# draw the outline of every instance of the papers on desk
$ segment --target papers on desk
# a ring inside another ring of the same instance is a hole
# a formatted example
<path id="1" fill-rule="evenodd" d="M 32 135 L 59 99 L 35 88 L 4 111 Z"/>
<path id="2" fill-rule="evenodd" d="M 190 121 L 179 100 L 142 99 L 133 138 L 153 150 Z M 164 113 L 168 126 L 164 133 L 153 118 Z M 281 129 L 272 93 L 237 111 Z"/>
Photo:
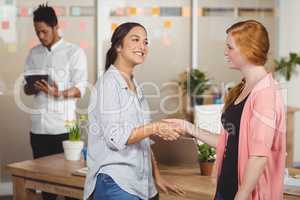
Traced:
<path id="1" fill-rule="evenodd" d="M 298 196 L 300 196 L 300 179 L 299 175 L 293 176 L 294 177 L 289 176 L 288 172 L 286 172 L 284 179 L 284 193 L 287 194 Z"/>
<path id="2" fill-rule="evenodd" d="M 284 189 L 284 194 L 287 194 L 295 196 L 300 196 L 300 188 L 299 187 L 287 186 L 285 184 Z"/>
<path id="3" fill-rule="evenodd" d="M 88 171 L 88 167 L 83 167 L 85 168 L 81 168 L 73 172 L 72 175 L 80 176 L 84 176 L 85 177 Z"/>

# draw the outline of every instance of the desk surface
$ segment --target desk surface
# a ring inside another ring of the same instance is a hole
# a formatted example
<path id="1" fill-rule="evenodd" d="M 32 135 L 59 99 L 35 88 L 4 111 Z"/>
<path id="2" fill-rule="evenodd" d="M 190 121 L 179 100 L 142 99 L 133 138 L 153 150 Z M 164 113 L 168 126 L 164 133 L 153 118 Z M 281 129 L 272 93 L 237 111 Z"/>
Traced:
<path id="1" fill-rule="evenodd" d="M 83 161 L 65 161 L 63 154 L 55 155 L 34 160 L 29 160 L 16 163 L 9 164 L 7 168 L 11 173 L 13 177 L 22 177 L 26 179 L 48 182 L 66 187 L 73 187 L 78 189 L 83 190 L 84 184 L 84 177 L 71 175 L 73 172 L 85 166 Z M 208 200 L 212 199 L 214 192 L 215 188 L 213 180 L 211 177 L 200 176 L 198 168 L 171 167 L 161 166 L 161 172 L 164 177 L 171 182 L 173 182 L 181 185 L 187 193 L 185 197 L 180 197 L 171 195 L 161 194 L 161 200 L 178 200 L 182 199 L 187 200 L 198 199 L 204 200 Z M 286 200 L 300 199 L 299 197 L 284 195 Z"/>
<path id="2" fill-rule="evenodd" d="M 71 173 L 85 166 L 84 161 L 66 161 L 63 154 L 58 154 L 51 156 L 45 157 L 33 160 L 28 160 L 20 162 L 9 164 L 6 168 L 12 173 L 10 174 L 15 175 L 35 179 L 42 180 L 46 180 L 50 182 L 72 186 L 83 188 L 84 184 L 84 177 L 74 176 Z"/>

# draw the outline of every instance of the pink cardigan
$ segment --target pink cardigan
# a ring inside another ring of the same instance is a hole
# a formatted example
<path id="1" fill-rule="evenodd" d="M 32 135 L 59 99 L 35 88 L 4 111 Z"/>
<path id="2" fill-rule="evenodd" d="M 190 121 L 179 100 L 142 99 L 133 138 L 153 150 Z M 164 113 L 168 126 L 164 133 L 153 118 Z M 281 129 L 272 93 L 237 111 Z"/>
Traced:
<path id="1" fill-rule="evenodd" d="M 278 83 L 273 79 L 270 73 L 255 85 L 245 104 L 241 118 L 239 139 L 238 156 L 238 185 L 241 186 L 244 176 L 248 160 L 250 156 L 268 156 L 268 163 L 251 195 L 249 196 L 248 200 L 283 200 L 283 178 L 285 165 L 286 149 L 286 130 L 285 109 Z M 221 168 L 223 155 L 227 140 L 228 133 L 222 128 L 217 147 L 217 154 L 216 167 L 219 177 Z"/>

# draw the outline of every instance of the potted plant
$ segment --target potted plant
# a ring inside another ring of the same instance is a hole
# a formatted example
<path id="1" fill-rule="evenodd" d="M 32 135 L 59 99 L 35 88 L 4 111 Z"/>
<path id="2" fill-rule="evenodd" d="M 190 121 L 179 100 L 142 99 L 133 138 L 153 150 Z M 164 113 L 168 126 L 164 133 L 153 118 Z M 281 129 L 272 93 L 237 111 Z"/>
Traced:
<path id="1" fill-rule="evenodd" d="M 275 72 L 285 77 L 286 81 L 289 81 L 291 78 L 293 74 L 297 72 L 296 69 L 297 65 L 300 65 L 300 57 L 298 54 L 294 53 L 290 53 L 288 58 L 282 58 L 279 60 L 275 60 Z"/>
<path id="2" fill-rule="evenodd" d="M 197 105 L 201 105 L 203 102 L 203 94 L 209 87 L 209 80 L 206 75 L 205 73 L 198 69 L 191 69 L 191 70 L 184 72 L 179 83 L 183 90 L 183 94 L 186 95 L 186 94 L 190 96 L 192 106 Z"/>
<path id="3" fill-rule="evenodd" d="M 68 140 L 63 141 L 63 146 L 65 158 L 67 160 L 79 160 L 81 155 L 82 150 L 84 146 L 84 143 L 81 139 L 81 123 L 84 121 L 86 121 L 86 117 L 83 115 L 81 115 L 79 120 L 67 121 L 65 122 L 65 126 L 68 128 L 69 132 L 69 136 Z"/>
<path id="4" fill-rule="evenodd" d="M 201 173 L 201 175 L 208 176 L 210 176 L 212 172 L 213 166 L 214 165 L 216 152 L 215 149 L 207 144 L 198 144 L 198 157 Z"/>

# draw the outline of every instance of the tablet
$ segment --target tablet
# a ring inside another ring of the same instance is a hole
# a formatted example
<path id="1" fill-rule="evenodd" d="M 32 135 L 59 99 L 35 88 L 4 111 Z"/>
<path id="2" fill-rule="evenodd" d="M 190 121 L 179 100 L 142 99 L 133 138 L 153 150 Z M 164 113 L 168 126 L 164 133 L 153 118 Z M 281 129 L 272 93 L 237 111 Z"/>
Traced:
<path id="1" fill-rule="evenodd" d="M 48 82 L 48 77 L 50 77 L 46 74 L 36 74 L 34 75 L 25 75 L 25 79 L 27 84 L 31 86 L 33 86 L 36 81 L 46 80 L 44 81 Z"/>
<path id="2" fill-rule="evenodd" d="M 30 90 L 36 91 L 36 89 L 34 85 L 36 81 L 46 80 L 45 81 L 49 83 L 47 84 L 51 84 L 52 81 L 51 80 L 47 74 L 35 74 L 33 75 L 25 75 L 25 79 L 29 89 L 32 89 Z"/>

